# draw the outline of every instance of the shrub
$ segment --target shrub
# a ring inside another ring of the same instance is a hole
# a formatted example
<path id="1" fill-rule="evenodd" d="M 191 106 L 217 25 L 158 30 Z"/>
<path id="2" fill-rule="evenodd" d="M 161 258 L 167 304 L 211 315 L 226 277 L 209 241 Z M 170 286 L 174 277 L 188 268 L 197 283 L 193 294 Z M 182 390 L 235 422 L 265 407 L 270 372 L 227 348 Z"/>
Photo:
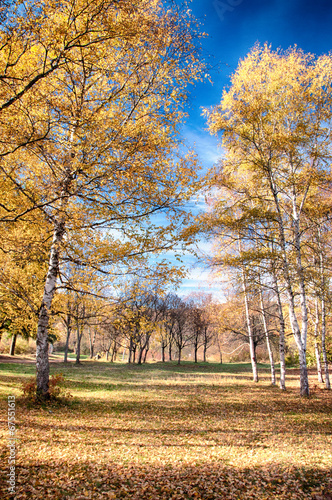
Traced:
<path id="1" fill-rule="evenodd" d="M 65 379 L 62 373 L 56 374 L 50 376 L 49 385 L 49 400 L 52 401 L 59 401 L 59 400 L 72 397 L 69 391 L 64 387 L 65 383 Z M 33 403 L 38 403 L 40 399 L 37 394 L 37 385 L 36 376 L 22 382 L 21 389 L 23 392 L 23 396 L 28 402 Z"/>
<path id="2" fill-rule="evenodd" d="M 299 364 L 299 356 L 297 352 L 293 353 L 288 353 L 285 357 L 285 361 L 286 367 L 298 366 Z"/>

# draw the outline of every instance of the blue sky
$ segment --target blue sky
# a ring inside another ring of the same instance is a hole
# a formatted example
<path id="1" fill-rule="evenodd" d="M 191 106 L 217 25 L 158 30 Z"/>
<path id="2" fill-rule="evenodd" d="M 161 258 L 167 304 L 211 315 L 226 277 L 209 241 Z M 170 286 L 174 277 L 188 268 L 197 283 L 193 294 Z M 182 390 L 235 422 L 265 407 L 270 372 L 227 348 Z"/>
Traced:
<path id="1" fill-rule="evenodd" d="M 231 74 L 236 70 L 239 59 L 244 58 L 257 41 L 262 45 L 266 42 L 272 45 L 272 49 L 285 48 L 296 45 L 306 52 L 310 52 L 318 55 L 332 51 L 332 0 L 318 0 L 312 1 L 290 0 L 192 0 L 190 7 L 195 17 L 202 22 L 203 30 L 209 35 L 203 42 L 203 55 L 215 68 L 210 72 L 214 85 L 207 83 L 197 85 L 193 90 L 190 98 L 189 117 L 183 131 L 188 144 L 196 143 L 196 150 L 205 169 L 211 167 L 221 153 L 217 146 L 217 140 L 206 131 L 205 119 L 201 115 L 202 107 L 209 107 L 220 103 L 223 88 L 228 87 Z M 216 298 L 223 296 L 217 285 L 210 289 L 207 284 L 207 271 L 197 265 L 191 272 L 191 277 L 184 281 L 179 293 L 183 295 L 200 289 L 214 294 Z M 188 264 L 194 260 L 188 259 Z"/>

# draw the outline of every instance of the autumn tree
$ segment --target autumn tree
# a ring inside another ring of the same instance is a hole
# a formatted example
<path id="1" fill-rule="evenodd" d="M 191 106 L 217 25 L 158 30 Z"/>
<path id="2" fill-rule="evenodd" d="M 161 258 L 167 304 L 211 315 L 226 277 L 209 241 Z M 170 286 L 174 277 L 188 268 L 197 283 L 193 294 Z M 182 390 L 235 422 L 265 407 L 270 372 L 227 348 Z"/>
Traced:
<path id="1" fill-rule="evenodd" d="M 11 153 L 2 165 L 4 182 L 20 190 L 23 196 L 31 202 L 31 207 L 40 209 L 52 227 L 53 237 L 49 255 L 49 263 L 39 315 L 37 338 L 37 392 L 47 398 L 49 374 L 47 332 L 50 313 L 62 256 L 74 257 L 80 265 L 88 265 L 114 275 L 123 273 L 125 268 L 141 267 L 140 258 L 149 253 L 167 248 L 177 241 L 177 233 L 182 223 L 179 209 L 190 194 L 190 188 L 195 182 L 195 159 L 192 154 L 179 154 L 178 129 L 184 118 L 183 103 L 186 97 L 188 84 L 201 76 L 201 68 L 194 45 L 197 33 L 189 11 L 176 8 L 164 8 L 161 2 L 152 0 L 116 3 L 100 0 L 96 2 L 64 0 L 58 3 L 28 4 L 31 26 L 28 33 L 37 31 L 43 43 L 27 44 L 18 71 L 31 67 L 13 96 L 14 101 L 23 106 L 22 117 L 26 109 L 31 109 L 28 121 L 35 134 L 33 139 L 21 142 L 7 150 Z M 157 211 L 174 212 L 165 227 L 156 226 L 151 218 Z M 23 216 L 18 205 L 10 208 L 11 220 Z M 48 64 L 51 71 L 33 76 L 33 68 L 45 68 Z M 8 111 L 13 107 L 6 104 Z"/>
<path id="2" fill-rule="evenodd" d="M 212 328 L 213 319 L 210 313 L 210 309 L 212 305 L 212 295 L 198 292 L 191 293 L 186 299 L 186 302 L 190 309 L 190 321 L 193 334 L 194 360 L 196 364 L 198 361 L 198 351 L 200 347 L 203 347 L 203 361 L 206 362 L 207 351 L 209 347 L 211 347 L 215 339 L 214 332 Z"/>
<path id="3" fill-rule="evenodd" d="M 230 91 L 224 91 L 221 104 L 207 113 L 211 133 L 222 133 L 222 143 L 225 150 L 225 157 L 221 163 L 222 169 L 239 182 L 242 174 L 247 180 L 247 191 L 252 199 L 265 200 L 266 206 L 270 207 L 278 229 L 278 252 L 281 258 L 282 277 L 287 297 L 290 322 L 299 353 L 300 365 L 300 391 L 302 395 L 309 395 L 309 389 L 306 360 L 307 333 L 308 327 L 307 296 L 303 260 L 305 225 L 304 210 L 321 184 L 326 182 L 331 154 L 330 136 L 327 131 L 331 123 L 331 93 L 330 86 L 332 66 L 332 58 L 326 55 L 317 58 L 296 48 L 283 52 L 273 52 L 268 46 L 262 47 L 256 46 L 240 64 L 232 78 Z M 299 301 L 299 311 L 297 307 L 297 297 Z"/>
<path id="4" fill-rule="evenodd" d="M 37 213 L 29 216 L 29 220 L 19 220 L 15 224 L 8 222 L 3 224 L 4 231 L 0 245 L 0 316 L 3 330 L 12 338 L 11 354 L 14 354 L 17 335 L 26 338 L 36 338 L 36 328 L 38 317 L 38 311 L 42 294 L 45 275 L 47 268 L 46 256 L 50 245 L 49 239 L 50 233 L 49 228 L 41 215 Z"/>

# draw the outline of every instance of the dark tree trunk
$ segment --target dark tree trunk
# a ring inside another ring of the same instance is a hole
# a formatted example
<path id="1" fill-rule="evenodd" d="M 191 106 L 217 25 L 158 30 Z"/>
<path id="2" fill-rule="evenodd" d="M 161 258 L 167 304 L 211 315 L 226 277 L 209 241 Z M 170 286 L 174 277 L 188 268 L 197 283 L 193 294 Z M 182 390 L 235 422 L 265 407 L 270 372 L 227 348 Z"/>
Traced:
<path id="1" fill-rule="evenodd" d="M 135 364 L 136 354 L 137 346 L 135 342 L 134 342 L 132 338 L 130 340 L 129 356 L 128 363 L 132 363 Z"/>
<path id="2" fill-rule="evenodd" d="M 117 346 L 116 342 L 114 342 L 112 351 L 111 360 L 112 364 L 115 361 L 117 353 Z"/>
<path id="3" fill-rule="evenodd" d="M 89 327 L 89 337 L 90 355 L 90 359 L 93 359 L 94 355 L 94 349 L 96 337 L 96 328 L 94 328 L 93 335 L 94 336 L 91 336 L 91 332 Z"/>
<path id="4" fill-rule="evenodd" d="M 181 364 L 181 360 L 182 348 L 179 348 L 178 351 L 178 360 L 177 364 L 179 365 Z"/>
<path id="5" fill-rule="evenodd" d="M 131 364 L 132 358 L 132 348 L 131 341 L 129 347 L 128 360 L 128 364 Z"/>
<path id="6" fill-rule="evenodd" d="M 194 345 L 194 362 L 197 363 L 198 363 L 198 345 L 196 342 Z"/>
<path id="7" fill-rule="evenodd" d="M 81 341 L 83 333 L 83 330 L 81 333 L 79 326 L 77 326 L 77 340 L 76 355 L 76 359 L 75 364 L 79 365 L 81 363 L 80 360 L 80 353 Z"/>
<path id="8" fill-rule="evenodd" d="M 142 363 L 143 354 L 144 350 L 144 346 L 142 347 L 140 347 L 139 351 L 137 364 L 141 365 Z"/>
<path id="9" fill-rule="evenodd" d="M 205 341 L 203 349 L 203 360 L 205 364 L 206 360 L 207 346 L 206 342 Z"/>
<path id="10" fill-rule="evenodd" d="M 15 351 L 17 336 L 17 334 L 13 334 L 12 336 L 10 350 L 10 356 L 14 356 L 15 355 Z"/>
<path id="11" fill-rule="evenodd" d="M 145 350 L 143 361 L 143 363 L 146 363 L 147 355 L 149 350 L 149 346 L 148 344 Z"/>
<path id="12" fill-rule="evenodd" d="M 69 342 L 70 338 L 71 330 L 71 316 L 69 315 L 67 315 L 67 330 L 65 347 L 64 356 L 64 362 L 67 363 L 68 359 Z"/>

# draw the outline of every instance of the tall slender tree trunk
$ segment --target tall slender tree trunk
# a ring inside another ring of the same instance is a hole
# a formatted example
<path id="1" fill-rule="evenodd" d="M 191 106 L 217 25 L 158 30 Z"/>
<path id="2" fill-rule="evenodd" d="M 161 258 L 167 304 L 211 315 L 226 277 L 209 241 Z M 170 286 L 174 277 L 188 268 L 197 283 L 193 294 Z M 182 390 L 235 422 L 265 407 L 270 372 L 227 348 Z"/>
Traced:
<path id="1" fill-rule="evenodd" d="M 148 333 L 146 334 L 145 335 L 145 340 L 143 345 L 141 346 L 140 347 L 139 356 L 138 360 L 138 364 L 141 364 L 145 362 L 144 359 L 146 358 L 146 354 L 145 356 L 144 353 L 148 345 L 150 337 L 150 334 Z"/>
<path id="2" fill-rule="evenodd" d="M 128 364 L 131 364 L 132 362 L 133 346 L 133 341 L 131 336 L 130 338 L 129 349 L 128 360 Z"/>
<path id="3" fill-rule="evenodd" d="M 270 187 L 273 195 L 277 212 L 279 231 L 279 237 L 282 256 L 282 269 L 286 288 L 286 292 L 288 300 L 289 315 L 292 332 L 299 352 L 300 372 L 300 394 L 303 396 L 309 396 L 309 385 L 306 358 L 307 315 L 305 297 L 305 293 L 301 260 L 298 221 L 296 212 L 293 215 L 293 223 L 295 234 L 295 238 L 294 245 L 296 250 L 297 268 L 297 275 L 299 280 L 300 294 L 300 299 L 302 318 L 302 332 L 300 330 L 295 311 L 295 300 L 292 285 L 292 279 L 289 271 L 284 226 L 278 196 L 278 192 L 275 186 L 271 169 L 269 170 L 270 175 L 269 179 L 270 183 Z M 293 205 L 294 213 L 296 208 Z"/>
<path id="4" fill-rule="evenodd" d="M 165 346 L 163 341 L 161 344 L 161 354 L 162 362 L 165 362 Z"/>
<path id="5" fill-rule="evenodd" d="M 64 221 L 62 219 L 60 222 L 56 222 L 53 235 L 53 239 L 50 252 L 50 257 L 47 275 L 46 277 L 42 301 L 40 308 L 38 321 L 36 347 L 37 390 L 37 394 L 40 398 L 49 399 L 49 368 L 48 345 L 48 334 L 49 314 L 55 291 L 59 265 L 60 251 L 60 247 L 63 237 L 65 229 Z"/>
<path id="6" fill-rule="evenodd" d="M 321 288 L 321 345 L 324 367 L 325 383 L 326 389 L 331 390 L 331 387 L 329 375 L 329 369 L 326 350 L 326 317 L 325 294 L 326 285 L 325 281 L 324 268 L 323 253 L 321 245 L 320 229 L 318 226 L 318 236 L 320 255 L 319 254 L 320 266 Z"/>
<path id="7" fill-rule="evenodd" d="M 316 297 L 315 302 L 315 322 L 314 335 L 315 353 L 317 369 L 317 374 L 318 380 L 320 383 L 324 383 L 322 372 L 321 355 L 318 343 L 318 339 L 319 333 L 318 335 L 319 327 L 319 308 L 318 297 Z"/>
<path id="8" fill-rule="evenodd" d="M 172 361 L 172 344 L 170 340 L 169 347 L 169 361 Z"/>
<path id="9" fill-rule="evenodd" d="M 89 326 L 88 331 L 89 339 L 90 355 L 90 359 L 93 359 L 94 355 L 94 349 L 96 337 L 96 332 L 97 332 L 96 328 L 94 328 L 93 333 L 93 335 L 91 335 L 91 330 Z"/>
<path id="10" fill-rule="evenodd" d="M 148 351 L 149 353 L 149 347 L 150 349 L 149 342 L 145 349 L 143 361 L 143 363 L 146 363 L 147 357 Z"/>
<path id="11" fill-rule="evenodd" d="M 295 243 L 297 267 L 297 272 L 300 295 L 301 317 L 302 323 L 300 337 L 301 342 L 297 344 L 301 346 L 300 363 L 301 390 L 301 394 L 305 396 L 309 396 L 309 386 L 306 357 L 307 341 L 308 320 L 308 316 L 306 302 L 306 298 L 304 277 L 304 273 L 302 263 L 300 241 L 300 233 L 299 220 L 296 208 L 296 204 L 293 200 L 293 222 L 295 237 Z"/>
<path id="12" fill-rule="evenodd" d="M 195 341 L 194 346 L 194 362 L 197 363 L 198 363 L 198 345 Z"/>
<path id="13" fill-rule="evenodd" d="M 182 348 L 180 347 L 178 347 L 178 360 L 177 364 L 179 365 L 181 364 L 181 360 Z"/>
<path id="14" fill-rule="evenodd" d="M 77 327 L 77 342 L 76 353 L 76 357 L 75 364 L 79 365 L 80 364 L 81 364 L 80 360 L 81 342 L 82 337 L 83 333 L 83 327 L 80 327 L 78 324 Z"/>
<path id="15" fill-rule="evenodd" d="M 259 283 L 260 291 L 259 289 L 261 311 L 263 322 L 264 330 L 266 341 L 269 356 L 271 371 L 271 384 L 276 386 L 275 368 L 272 350 L 269 335 L 268 327 L 266 317 L 266 313 L 264 305 L 262 290 L 261 283 Z"/>
<path id="16" fill-rule="evenodd" d="M 203 362 L 206 363 L 207 346 L 207 345 L 206 341 L 205 343 L 204 341 L 203 352 Z"/>
<path id="17" fill-rule="evenodd" d="M 17 336 L 17 334 L 13 334 L 11 340 L 10 352 L 10 356 L 14 356 L 15 355 L 15 351 Z"/>
<path id="18" fill-rule="evenodd" d="M 71 315 L 69 314 L 67 314 L 67 318 L 66 325 L 67 329 L 66 336 L 65 348 L 64 353 L 64 362 L 67 363 L 68 359 L 69 342 L 71 333 Z"/>
<path id="19" fill-rule="evenodd" d="M 247 327 L 249 339 L 250 355 L 252 368 L 253 378 L 253 382 L 258 382 L 258 378 L 257 361 L 256 357 L 254 341 L 252 329 L 250 317 L 249 304 L 247 290 L 245 274 L 244 268 L 242 266 L 242 284 L 244 296 L 244 300 L 246 317 Z"/>
<path id="20" fill-rule="evenodd" d="M 274 291 L 276 295 L 277 301 L 278 312 L 279 322 L 279 348 L 280 370 L 280 390 L 286 390 L 286 385 L 285 381 L 286 377 L 285 349 L 285 323 L 282 306 L 278 282 L 274 265 L 272 271 L 272 278 Z"/>
<path id="21" fill-rule="evenodd" d="M 142 363 L 144 349 L 145 348 L 141 346 L 139 350 L 138 357 L 138 359 L 137 364 L 141 365 Z"/>
<path id="22" fill-rule="evenodd" d="M 115 360 L 117 355 L 117 345 L 116 341 L 114 341 L 112 351 L 111 360 L 112 364 Z"/>
<path id="23" fill-rule="evenodd" d="M 325 383 L 326 389 L 331 390 L 331 387 L 329 375 L 329 369 L 327 357 L 326 346 L 326 316 L 325 301 L 324 297 L 322 297 L 321 302 L 321 311 L 322 315 L 321 322 L 322 320 L 321 329 L 321 335 L 322 351 L 324 366 Z"/>

